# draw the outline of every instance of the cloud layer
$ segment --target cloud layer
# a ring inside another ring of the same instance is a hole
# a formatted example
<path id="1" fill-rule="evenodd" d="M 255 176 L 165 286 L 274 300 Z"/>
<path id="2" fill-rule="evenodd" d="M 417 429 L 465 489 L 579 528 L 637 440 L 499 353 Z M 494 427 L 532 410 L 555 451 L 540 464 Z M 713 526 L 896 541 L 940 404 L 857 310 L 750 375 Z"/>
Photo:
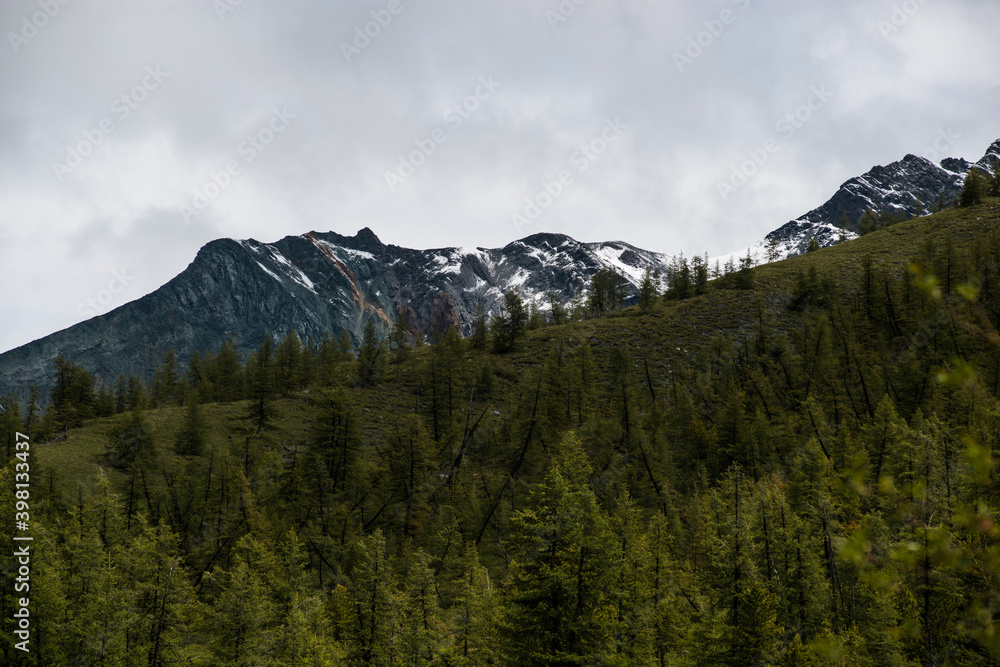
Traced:
<path id="1" fill-rule="evenodd" d="M 675 0 L 509 0 L 501 3 L 424 0 L 316 1 L 198 0 L 133 3 L 122 0 L 13 0 L 0 7 L 0 203 L 0 351 L 12 348 L 143 295 L 181 271 L 205 242 L 221 236 L 270 240 L 315 229 L 352 233 L 368 225 L 386 242 L 412 247 L 499 246 L 536 231 L 562 232 L 583 240 L 624 240 L 655 251 L 720 254 L 739 248 L 822 202 L 845 180 L 874 166 L 931 149 L 942 131 L 950 134 L 948 154 L 975 159 L 1000 135 L 1000 46 L 991 31 L 1000 23 L 1000 6 L 989 0 L 862 2 L 807 7 L 787 1 L 725 0 L 698 3 Z"/>

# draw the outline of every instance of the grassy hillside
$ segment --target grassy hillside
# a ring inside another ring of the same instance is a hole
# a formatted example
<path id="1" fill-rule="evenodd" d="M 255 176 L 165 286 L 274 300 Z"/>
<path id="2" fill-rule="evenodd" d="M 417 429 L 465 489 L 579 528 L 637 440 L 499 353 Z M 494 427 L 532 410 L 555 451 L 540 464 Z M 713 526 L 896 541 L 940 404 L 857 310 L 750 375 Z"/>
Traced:
<path id="1" fill-rule="evenodd" d="M 221 374 L 192 367 L 185 391 L 166 380 L 150 389 L 155 406 L 91 420 L 33 445 L 32 505 L 39 527 L 38 641 L 45 641 L 44 665 L 71 664 L 76 655 L 113 665 L 124 653 L 198 664 L 323 664 L 782 664 L 996 664 L 1000 646 L 993 618 L 1000 605 L 995 519 L 1000 484 L 991 462 L 997 444 L 1000 355 L 990 336 L 1000 319 L 1000 200 L 901 223 L 833 247 L 753 269 L 753 289 L 725 289 L 715 280 L 704 294 L 529 331 L 512 354 L 493 354 L 452 337 L 406 351 L 385 349 L 377 358 L 378 382 L 362 385 L 357 362 L 287 342 L 253 355 L 230 381 L 234 401 L 218 402 Z M 178 454 L 178 435 L 193 427 L 203 439 L 200 454 Z M 908 268 L 915 263 L 937 280 L 915 283 Z M 196 427 L 186 404 L 202 396 Z"/>

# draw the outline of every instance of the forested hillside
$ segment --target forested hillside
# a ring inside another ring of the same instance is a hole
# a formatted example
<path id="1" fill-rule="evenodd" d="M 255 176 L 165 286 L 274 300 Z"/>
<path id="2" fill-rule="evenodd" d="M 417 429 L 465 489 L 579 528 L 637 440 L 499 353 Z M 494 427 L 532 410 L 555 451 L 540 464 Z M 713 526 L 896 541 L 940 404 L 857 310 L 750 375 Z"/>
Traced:
<path id="1" fill-rule="evenodd" d="M 9 462 L 0 472 L 0 533 L 12 543 L 17 431 L 31 441 L 31 653 L 13 649 L 14 565 L 4 559 L 2 651 L 8 665 L 996 665 L 1000 660 L 999 472 L 993 463 L 1000 447 L 1000 199 L 978 197 L 968 205 L 873 231 L 857 239 L 776 263 L 714 275 L 704 266 L 675 260 L 665 295 L 647 279 L 637 307 L 622 309 L 618 276 L 608 270 L 595 274 L 587 301 L 558 303 L 542 314 L 509 291 L 502 315 L 462 339 L 452 328 L 424 342 L 400 317 L 385 341 L 369 326 L 360 347 L 334 332 L 322 340 L 266 339 L 245 359 L 231 341 L 183 361 L 168 355 L 153 379 L 120 377 L 112 386 L 95 387 L 88 369 L 57 359 L 48 410 L 3 401 L 0 435 Z"/>

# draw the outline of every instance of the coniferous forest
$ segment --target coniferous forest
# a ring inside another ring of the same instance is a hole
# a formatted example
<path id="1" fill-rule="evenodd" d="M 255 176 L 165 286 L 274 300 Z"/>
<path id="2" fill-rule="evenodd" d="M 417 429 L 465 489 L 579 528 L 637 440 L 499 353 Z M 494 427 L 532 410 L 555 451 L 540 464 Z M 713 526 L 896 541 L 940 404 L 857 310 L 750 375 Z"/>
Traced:
<path id="1" fill-rule="evenodd" d="M 1000 663 L 1000 548 L 997 512 L 1000 505 L 1000 199 L 985 197 L 909 222 L 878 223 L 861 238 L 779 262 L 718 272 L 700 258 L 675 260 L 665 295 L 648 276 L 635 306 L 625 308 L 619 276 L 598 273 L 586 297 L 537 305 L 508 292 L 499 317 L 478 316 L 466 338 L 453 329 L 423 338 L 402 319 L 369 322 L 356 344 L 344 331 L 305 341 L 289 330 L 262 341 L 229 341 L 185 360 L 168 353 L 154 377 L 100 378 L 64 358 L 53 361 L 51 395 L 1 401 L 0 436 L 8 464 L 0 470 L 0 531 L 12 545 L 17 431 L 32 439 L 31 654 L 14 651 L 14 566 L 4 559 L 2 657 L 10 665 L 409 665 L 774 665 L 995 665 Z"/>

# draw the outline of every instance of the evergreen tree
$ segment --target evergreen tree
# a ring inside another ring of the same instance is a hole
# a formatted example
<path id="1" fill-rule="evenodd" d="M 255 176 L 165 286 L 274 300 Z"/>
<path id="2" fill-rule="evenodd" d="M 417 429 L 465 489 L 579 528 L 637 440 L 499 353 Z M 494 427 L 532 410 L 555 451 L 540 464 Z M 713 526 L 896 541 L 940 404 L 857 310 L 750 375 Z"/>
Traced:
<path id="1" fill-rule="evenodd" d="M 389 350 L 395 364 L 399 364 L 405 361 L 409 358 L 412 345 L 412 340 L 413 336 L 406 312 L 399 310 L 393 323 L 389 339 Z"/>
<path id="2" fill-rule="evenodd" d="M 777 236 L 771 236 L 767 237 L 766 252 L 767 263 L 772 263 L 780 259 L 780 242 Z"/>
<path id="3" fill-rule="evenodd" d="M 181 378 L 175 351 L 171 348 L 165 353 L 163 362 L 154 374 L 151 390 L 151 399 L 154 407 L 178 404 L 181 400 L 179 393 Z"/>
<path id="4" fill-rule="evenodd" d="M 24 425 L 25 433 L 30 437 L 34 437 L 34 430 L 39 422 L 40 414 L 39 402 L 40 400 L 40 393 L 36 385 L 32 385 L 29 390 L 29 399 L 24 418 Z"/>
<path id="5" fill-rule="evenodd" d="M 520 511 L 514 517 L 514 550 L 512 583 L 504 625 L 507 634 L 509 663 L 526 666 L 603 663 L 614 653 L 613 630 L 609 623 L 617 613 L 612 593 L 619 578 L 614 566 L 614 540 L 605 515 L 588 483 L 591 468 L 576 437 L 569 434 L 561 443 L 559 455 L 533 496 L 532 508 Z"/>
<path id="6" fill-rule="evenodd" d="M 428 406 L 435 440 L 448 439 L 452 434 L 454 416 L 458 412 L 459 394 L 459 371 L 462 360 L 463 342 L 453 324 L 448 329 L 446 334 L 438 336 L 431 348 L 429 371 L 426 375 L 429 398 Z"/>
<path id="7" fill-rule="evenodd" d="M 244 391 L 242 379 L 242 363 L 236 351 L 236 345 L 234 337 L 223 341 L 219 352 L 214 359 L 214 369 L 210 374 L 217 391 L 217 395 L 222 402 L 228 402 L 241 399 L 244 395 Z"/>
<path id="8" fill-rule="evenodd" d="M 994 157 L 991 172 L 986 179 L 986 196 L 996 197 L 1000 197 L 1000 159 Z"/>
<path id="9" fill-rule="evenodd" d="M 851 222 L 845 211 L 842 210 L 836 224 L 839 231 L 838 242 L 843 242 L 845 239 L 845 233 L 851 229 Z"/>
<path id="10" fill-rule="evenodd" d="M 486 316 L 482 303 L 478 303 L 472 324 L 472 333 L 470 339 L 470 347 L 475 350 L 482 351 L 486 349 L 488 341 L 488 332 Z"/>
<path id="11" fill-rule="evenodd" d="M 528 313 L 527 330 L 536 330 L 541 328 L 545 325 L 545 321 L 537 305 L 537 300 L 533 297 L 528 306 Z"/>
<path id="12" fill-rule="evenodd" d="M 264 340 L 247 365 L 250 403 L 245 417 L 253 426 L 257 435 L 269 427 L 276 413 L 272 400 L 274 388 L 273 357 L 273 349 L 270 334 L 265 334 Z"/>
<path id="13" fill-rule="evenodd" d="M 616 311 L 620 309 L 624 300 L 625 282 L 624 278 L 613 269 L 609 268 L 599 269 L 591 278 L 587 301 L 587 310 L 591 316 L 600 317 Z"/>
<path id="14" fill-rule="evenodd" d="M 475 545 L 470 543 L 465 549 L 459 596 L 451 611 L 453 618 L 452 625 L 455 629 L 455 645 L 453 650 L 455 664 L 465 667 L 475 667 L 498 664 L 500 649 L 498 632 L 500 593 L 492 584 L 488 570 L 481 565 Z"/>
<path id="15" fill-rule="evenodd" d="M 204 450 L 205 442 L 205 429 L 202 418 L 197 392 L 191 392 L 186 400 L 187 406 L 184 420 L 175 442 L 175 451 L 182 456 L 200 456 Z"/>
<path id="16" fill-rule="evenodd" d="M 94 382 L 90 373 L 78 365 L 59 357 L 54 360 L 55 372 L 55 381 L 51 393 L 49 409 L 55 428 L 64 432 L 73 427 L 80 426 L 84 420 L 94 416 L 96 400 L 94 392 Z"/>
<path id="17" fill-rule="evenodd" d="M 959 202 L 962 207 L 971 207 L 980 204 L 989 187 L 983 175 L 977 168 L 973 168 L 968 173 L 963 183 L 963 187 L 959 198 Z"/>
<path id="18" fill-rule="evenodd" d="M 672 258 L 668 274 L 668 286 L 666 294 L 667 299 L 674 300 L 682 300 L 691 296 L 692 292 L 692 274 L 690 265 L 684 255 L 681 254 Z"/>
<path id="19" fill-rule="evenodd" d="M 16 434 L 22 431 L 23 427 L 18 400 L 16 396 L 9 393 L 0 398 L 0 441 L 3 445 L 6 456 L 4 460 L 9 461 L 13 457 L 18 439 Z"/>
<path id="20" fill-rule="evenodd" d="M 108 453 L 112 463 L 117 466 L 128 466 L 134 464 L 146 464 L 156 459 L 156 449 L 151 429 L 139 409 L 135 409 L 123 416 L 117 424 L 108 433 L 109 445 Z"/>
<path id="21" fill-rule="evenodd" d="M 354 359 L 354 349 L 349 331 L 345 328 L 342 328 L 337 339 L 337 347 L 338 357 L 340 361 L 348 361 Z"/>
<path id="22" fill-rule="evenodd" d="M 361 664 L 379 667 L 392 667 L 400 662 L 403 649 L 401 645 L 401 631 L 403 599 L 398 589 L 393 563 L 388 553 L 385 537 L 379 529 L 372 534 L 361 539 L 358 545 L 358 560 L 351 579 L 354 604 L 353 625 L 349 647 L 349 664 Z"/>
<path id="23" fill-rule="evenodd" d="M 277 644 L 279 612 L 273 589 L 276 583 L 274 575 L 278 569 L 274 555 L 250 534 L 241 539 L 237 547 L 232 567 L 227 570 L 217 569 L 214 578 L 220 582 L 221 588 L 214 603 L 212 616 L 215 659 L 216 664 L 231 665 L 267 664 Z"/>
<path id="24" fill-rule="evenodd" d="M 376 329 L 374 319 L 368 319 L 364 328 L 361 345 L 358 349 L 358 378 L 361 386 L 372 386 L 378 384 L 381 378 L 382 366 L 382 358 L 384 350 L 383 342 Z"/>
<path id="25" fill-rule="evenodd" d="M 566 323 L 570 318 L 570 314 L 562 300 L 556 292 L 549 291 L 546 296 L 549 302 L 550 308 L 551 323 L 554 325 L 560 325 Z"/>
<path id="26" fill-rule="evenodd" d="M 657 284 L 654 280 L 654 276 L 648 267 L 647 267 L 639 289 L 639 307 L 644 311 L 648 312 L 652 307 L 658 295 L 658 291 Z M 655 279 L 657 282 L 659 277 L 657 272 Z"/>
<path id="27" fill-rule="evenodd" d="M 740 264 L 739 269 L 735 276 L 734 285 L 737 289 L 749 290 L 754 288 L 754 279 L 752 269 L 755 264 L 748 248 L 747 256 L 740 259 Z"/>
<path id="28" fill-rule="evenodd" d="M 514 351 L 522 338 L 525 336 L 527 324 L 527 315 L 522 298 L 515 289 L 509 289 L 504 294 L 504 300 L 499 314 L 493 320 L 493 348 L 495 353 L 504 354 Z"/>
<path id="29" fill-rule="evenodd" d="M 275 351 L 275 390 L 281 395 L 286 396 L 292 391 L 302 388 L 306 383 L 306 369 L 303 363 L 305 354 L 301 340 L 293 328 L 286 335 L 278 345 Z"/>
<path id="30" fill-rule="evenodd" d="M 816 236 L 812 236 L 809 241 L 806 252 L 808 253 L 820 250 L 820 246 Z"/>
<path id="31" fill-rule="evenodd" d="M 695 295 L 699 295 L 704 294 L 707 290 L 707 285 L 709 277 L 707 252 L 704 256 L 696 256 L 692 258 L 691 263 L 692 286 Z"/>
<path id="32" fill-rule="evenodd" d="M 314 422 L 309 432 L 312 451 L 317 461 L 332 484 L 332 491 L 335 493 L 343 488 L 357 457 L 360 445 L 360 439 L 354 403 L 343 387 L 332 390 L 323 390 L 315 400 L 317 412 Z"/>
<path id="33" fill-rule="evenodd" d="M 879 228 L 878 218 L 875 212 L 871 208 L 867 208 L 864 212 L 858 224 L 857 229 L 858 234 L 862 236 L 875 231 Z"/>

